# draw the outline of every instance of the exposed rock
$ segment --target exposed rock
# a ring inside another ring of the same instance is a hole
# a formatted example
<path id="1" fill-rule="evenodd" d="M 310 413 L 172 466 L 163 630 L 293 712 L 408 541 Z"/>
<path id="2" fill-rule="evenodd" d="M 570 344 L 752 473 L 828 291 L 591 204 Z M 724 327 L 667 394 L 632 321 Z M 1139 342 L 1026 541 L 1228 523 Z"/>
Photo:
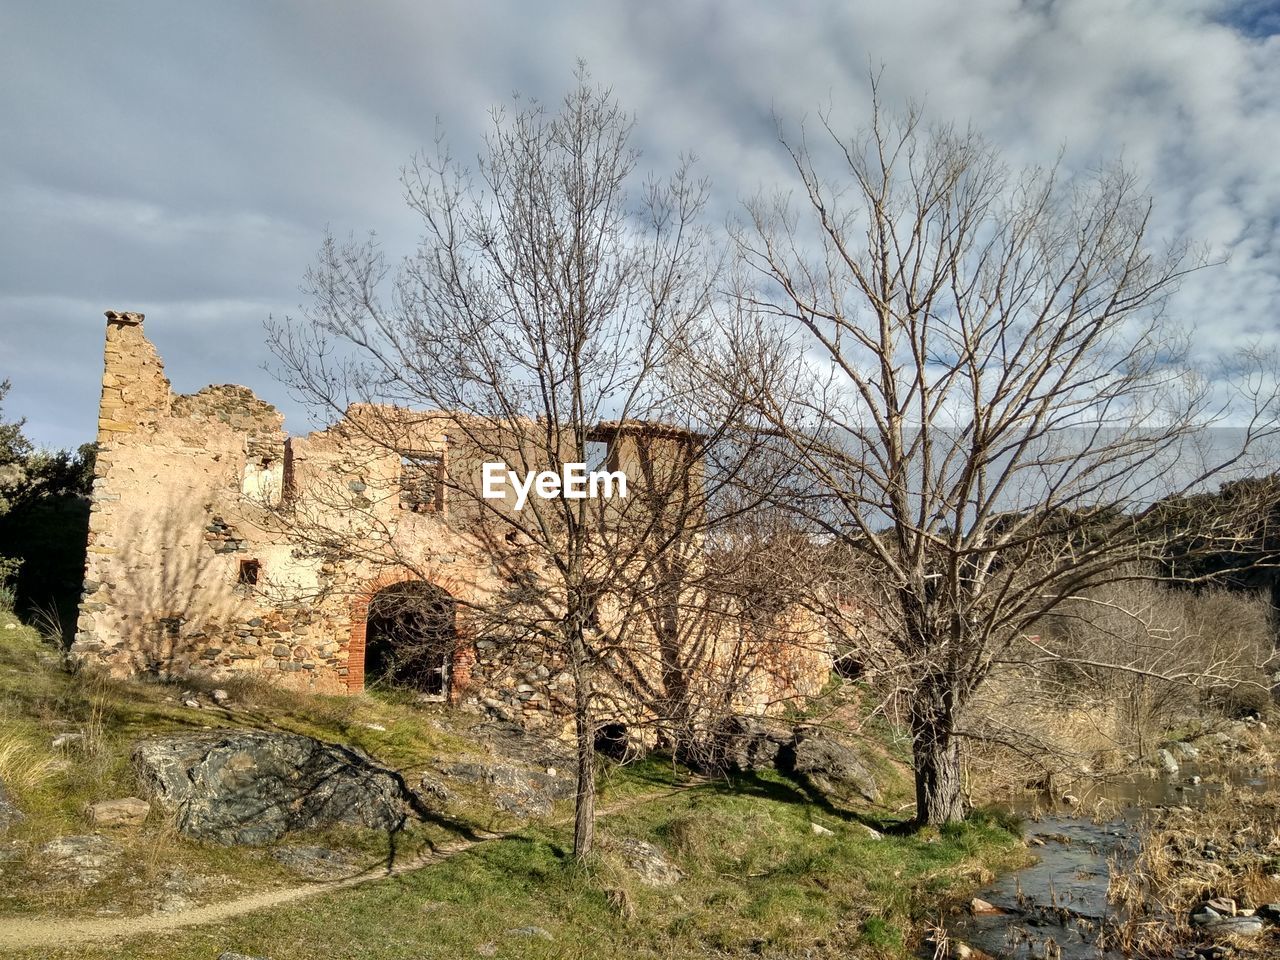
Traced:
<path id="1" fill-rule="evenodd" d="M 1256 916 L 1250 917 L 1235 916 L 1237 917 L 1224 917 L 1202 924 L 1205 931 L 1214 937 L 1225 936 L 1251 937 L 1259 935 L 1263 932 L 1265 925 L 1262 919 Z"/>
<path id="2" fill-rule="evenodd" d="M 210 695 L 215 704 L 222 706 L 226 705 L 230 701 L 230 696 L 225 689 L 218 688 L 213 690 Z"/>
<path id="3" fill-rule="evenodd" d="M 1206 905 L 1202 905 L 1191 912 L 1189 919 L 1192 925 L 1197 926 L 1204 926 L 1217 921 L 1223 919 L 1223 914 Z"/>
<path id="4" fill-rule="evenodd" d="M 975 897 L 970 901 L 969 908 L 971 914 L 977 916 L 998 914 L 1003 912 L 993 904 L 983 899 Z"/>
<path id="5" fill-rule="evenodd" d="M 872 775 L 851 746 L 829 735 L 805 728 L 797 728 L 795 735 L 794 757 L 792 761 L 792 772 L 804 778 L 822 793 L 845 799 L 855 795 L 872 802 L 879 799 L 879 790 Z"/>
<path id="6" fill-rule="evenodd" d="M 64 873 L 69 881 L 79 886 L 91 886 L 101 881 L 106 872 L 119 862 L 123 851 L 118 845 L 104 837 L 95 834 L 57 837 L 39 849 L 39 859 L 49 868 Z"/>
<path id="7" fill-rule="evenodd" d="M 1226 897 L 1218 897 L 1206 901 L 1205 906 L 1211 910 L 1223 916 L 1234 916 L 1237 912 L 1237 905 L 1234 899 Z"/>
<path id="8" fill-rule="evenodd" d="M 423 774 L 419 783 L 419 792 L 442 803 L 451 803 L 454 798 L 453 794 L 440 780 L 428 774 Z"/>
<path id="9" fill-rule="evenodd" d="M 1169 749 L 1178 761 L 1193 761 L 1199 759 L 1200 755 L 1200 750 L 1188 742 L 1177 742 L 1170 745 Z"/>
<path id="10" fill-rule="evenodd" d="M 486 784 L 496 789 L 495 800 L 498 808 L 524 818 L 546 815 L 551 812 L 554 801 L 574 796 L 576 792 L 576 778 L 549 774 L 542 769 L 534 769 L 514 763 L 493 762 L 489 763 L 463 762 L 445 765 L 441 770 L 446 776 L 466 782 Z"/>
<path id="11" fill-rule="evenodd" d="M 735 772 L 749 772 L 790 766 L 794 742 L 794 732 L 775 729 L 755 719 L 735 716 L 724 721 L 712 739 L 708 766 Z"/>
<path id="12" fill-rule="evenodd" d="M 140 825 L 146 820 L 151 808 L 150 802 L 136 797 L 127 797 L 122 799 L 103 801 L 89 805 L 86 810 L 89 821 L 98 826 L 129 826 Z"/>
<path id="13" fill-rule="evenodd" d="M 1177 774 L 1179 770 L 1179 764 L 1170 750 L 1166 749 L 1161 749 L 1156 752 L 1153 759 L 1155 763 L 1164 774 L 1172 776 Z"/>
<path id="14" fill-rule="evenodd" d="M 269 958 L 256 956 L 252 956 L 230 951 L 225 951 L 218 956 L 217 960 L 269 960 Z"/>
<path id="15" fill-rule="evenodd" d="M 1258 907 L 1256 911 L 1257 915 L 1274 924 L 1280 924 L 1280 903 L 1268 903 Z"/>
<path id="16" fill-rule="evenodd" d="M 399 774 L 381 767 L 359 749 L 321 742 L 301 735 L 256 731 L 228 731 L 177 736 L 139 742 L 132 758 L 146 789 L 185 835 L 226 844 L 259 844 L 274 841 L 292 831 L 343 824 L 388 830 L 400 828 L 416 801 Z"/>
<path id="17" fill-rule="evenodd" d="M 51 740 L 51 747 L 54 749 L 59 749 L 79 743 L 84 740 L 84 734 L 77 732 L 59 734 Z"/>
<path id="18" fill-rule="evenodd" d="M 193 897 L 206 886 L 208 878 L 191 874 L 180 867 L 172 867 L 166 870 L 154 888 L 154 910 L 163 913 L 176 913 L 188 910 L 197 905 Z"/>
<path id="19" fill-rule="evenodd" d="M 488 958 L 496 956 L 498 951 L 497 945 L 492 942 L 486 942 L 476 946 L 476 953 L 480 956 Z"/>
<path id="20" fill-rule="evenodd" d="M 290 870 L 308 879 L 318 881 L 330 881 L 346 877 L 358 872 L 359 867 L 347 854 L 324 847 L 316 846 L 303 846 L 299 847 L 284 847 L 272 851 L 271 857 Z"/>
<path id="21" fill-rule="evenodd" d="M 684 876 L 682 871 L 668 859 L 660 849 L 648 842 L 632 838 L 626 838 L 617 843 L 624 863 L 637 877 L 644 884 L 655 887 L 670 887 L 681 881 Z"/>
<path id="22" fill-rule="evenodd" d="M 883 834 L 879 831 L 865 824 L 861 824 L 859 825 L 866 835 L 870 837 L 873 840 L 879 840 L 883 839 Z"/>
<path id="23" fill-rule="evenodd" d="M 828 828 L 818 823 L 810 823 L 812 833 L 819 836 L 833 836 L 834 832 Z"/>

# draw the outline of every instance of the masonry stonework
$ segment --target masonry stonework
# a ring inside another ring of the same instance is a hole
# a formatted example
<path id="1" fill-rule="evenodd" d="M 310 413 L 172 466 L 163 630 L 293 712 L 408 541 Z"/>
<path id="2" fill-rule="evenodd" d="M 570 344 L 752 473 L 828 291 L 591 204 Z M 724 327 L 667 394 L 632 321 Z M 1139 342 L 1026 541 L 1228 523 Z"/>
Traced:
<path id="1" fill-rule="evenodd" d="M 142 314 L 108 311 L 98 438 L 99 448 L 90 519 L 85 583 L 72 656 L 80 665 L 120 675 L 254 677 L 297 690 L 331 694 L 355 694 L 365 688 L 366 644 L 371 605 L 382 591 L 408 581 L 427 583 L 457 601 L 456 638 L 447 666 L 446 698 L 534 727 L 562 729 L 572 704 L 572 680 L 561 661 L 541 649 L 523 649 L 477 633 L 466 610 L 499 586 L 494 555 L 470 529 L 466 506 L 403 509 L 401 459 L 370 443 L 358 409 L 327 429 L 296 438 L 285 435 L 282 414 L 242 386 L 211 386 L 191 395 L 174 395 L 157 352 L 144 334 Z M 764 653 L 745 685 L 749 708 L 761 712 L 792 697 L 816 694 L 830 674 L 826 652 L 797 654 L 780 646 Z M 429 462 L 466 458 L 451 445 L 447 418 L 416 425 L 404 444 Z M 336 530 L 358 549 L 338 548 L 328 539 Z M 624 719 L 628 708 L 619 695 L 614 711 Z M 282 508 L 292 521 L 281 525 Z"/>

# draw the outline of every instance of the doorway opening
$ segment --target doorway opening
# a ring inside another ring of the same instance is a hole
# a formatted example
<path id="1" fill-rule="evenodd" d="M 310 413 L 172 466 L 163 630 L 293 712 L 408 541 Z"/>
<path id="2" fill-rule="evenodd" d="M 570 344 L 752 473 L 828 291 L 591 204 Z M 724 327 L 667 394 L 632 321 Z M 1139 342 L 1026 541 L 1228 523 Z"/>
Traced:
<path id="1" fill-rule="evenodd" d="M 376 593 L 369 603 L 366 626 L 364 673 L 366 686 L 379 685 L 414 689 L 427 698 L 445 700 L 449 693 L 450 669 L 456 645 L 456 603 L 450 594 L 438 587 L 422 581 L 409 581 L 389 586 Z"/>

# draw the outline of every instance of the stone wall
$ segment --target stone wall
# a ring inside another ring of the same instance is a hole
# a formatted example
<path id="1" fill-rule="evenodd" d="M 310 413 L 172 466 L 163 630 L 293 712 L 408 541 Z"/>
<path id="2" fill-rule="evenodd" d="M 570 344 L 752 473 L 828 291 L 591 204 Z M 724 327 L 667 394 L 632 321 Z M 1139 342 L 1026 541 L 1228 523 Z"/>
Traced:
<path id="1" fill-rule="evenodd" d="M 449 415 L 422 415 L 404 422 L 380 419 L 375 408 L 354 407 L 335 426 L 300 437 L 286 437 L 281 413 L 242 386 L 211 386 L 190 395 L 174 395 L 139 314 L 109 312 L 86 577 L 72 656 L 82 664 L 122 675 L 261 677 L 291 688 L 324 693 L 354 693 L 363 689 L 367 614 L 377 592 L 402 581 L 426 581 L 458 600 L 456 649 L 451 666 L 450 697 L 530 726 L 563 731 L 571 708 L 573 683 L 561 660 L 543 650 L 482 636 L 466 610 L 502 587 L 492 539 L 484 539 L 466 497 L 406 510 L 402 501 L 400 450 L 412 450 L 426 462 L 454 457 L 459 475 L 479 472 L 465 449 L 450 441 Z M 743 637 L 738 626 L 726 622 L 720 638 L 726 660 L 749 650 L 743 709 L 760 712 L 787 698 L 817 693 L 831 668 L 824 650 L 798 653 L 767 638 Z M 646 717 L 629 703 L 624 684 L 603 683 L 601 708 L 628 724 Z M 498 540 L 501 549 L 520 554 L 519 540 Z M 393 444 L 377 430 L 398 430 Z"/>

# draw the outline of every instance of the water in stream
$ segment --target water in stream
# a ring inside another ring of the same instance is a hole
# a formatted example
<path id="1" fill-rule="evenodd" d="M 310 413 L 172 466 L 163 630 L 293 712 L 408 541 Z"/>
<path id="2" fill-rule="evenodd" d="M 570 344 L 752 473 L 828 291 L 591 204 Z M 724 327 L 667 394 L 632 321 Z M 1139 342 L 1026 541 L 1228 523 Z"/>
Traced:
<path id="1" fill-rule="evenodd" d="M 1012 960 L 1120 960 L 1122 953 L 1101 951 L 1096 942 L 1103 924 L 1114 917 L 1107 901 L 1110 860 L 1130 857 L 1136 850 L 1143 809 L 1161 805 L 1196 806 L 1230 783 L 1234 788 L 1260 791 L 1280 787 L 1280 780 L 1274 772 L 1262 773 L 1233 768 L 1200 768 L 1187 764 L 1173 777 L 1144 776 L 1127 781 L 1092 785 L 1071 790 L 1083 801 L 1076 809 L 1094 810 L 1099 799 L 1118 812 L 1105 823 L 1058 807 L 1049 813 L 1031 816 L 1036 804 L 1034 797 L 1013 807 L 1029 817 L 1025 835 L 1045 843 L 1033 850 L 1039 861 L 1021 870 L 1010 872 L 976 895 L 1002 912 L 963 917 L 950 925 L 950 936 L 997 957 Z M 1202 775 L 1205 782 L 1195 785 L 1186 782 L 1192 775 Z"/>

